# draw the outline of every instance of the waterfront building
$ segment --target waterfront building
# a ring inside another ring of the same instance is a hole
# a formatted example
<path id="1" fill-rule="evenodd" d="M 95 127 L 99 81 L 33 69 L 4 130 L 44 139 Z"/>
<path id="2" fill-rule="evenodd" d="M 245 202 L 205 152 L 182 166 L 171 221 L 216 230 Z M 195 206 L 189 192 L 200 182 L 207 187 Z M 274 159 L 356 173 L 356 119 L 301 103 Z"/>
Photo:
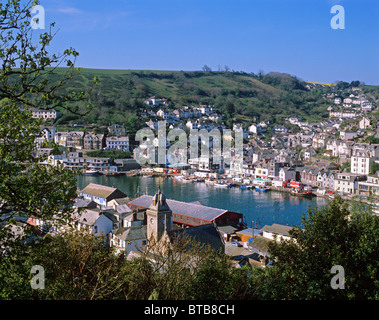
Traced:
<path id="1" fill-rule="evenodd" d="M 351 173 L 337 173 L 334 180 L 334 187 L 335 191 L 345 193 L 352 194 L 356 194 L 358 189 L 358 183 L 361 181 L 366 181 L 368 176 Z"/>

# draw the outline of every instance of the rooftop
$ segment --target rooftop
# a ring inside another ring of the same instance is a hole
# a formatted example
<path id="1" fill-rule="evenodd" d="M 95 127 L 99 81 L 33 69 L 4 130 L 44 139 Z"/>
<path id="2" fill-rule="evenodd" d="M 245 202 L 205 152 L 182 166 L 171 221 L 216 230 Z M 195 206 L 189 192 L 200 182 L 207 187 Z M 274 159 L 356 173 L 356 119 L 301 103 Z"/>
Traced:
<path id="1" fill-rule="evenodd" d="M 111 196 L 114 198 L 122 198 L 126 197 L 126 194 L 125 194 L 116 188 L 91 183 L 81 191 L 82 193 L 91 195 L 107 199 Z"/>
<path id="2" fill-rule="evenodd" d="M 174 214 L 179 214 L 191 217 L 198 218 L 206 220 L 211 221 L 226 212 L 227 210 L 210 207 L 193 203 L 190 203 L 173 200 L 167 199 L 166 201 L 168 206 Z M 144 195 L 134 200 L 130 202 L 129 201 L 129 205 L 140 206 L 138 207 L 149 208 L 152 203 L 153 197 L 154 196 Z"/>

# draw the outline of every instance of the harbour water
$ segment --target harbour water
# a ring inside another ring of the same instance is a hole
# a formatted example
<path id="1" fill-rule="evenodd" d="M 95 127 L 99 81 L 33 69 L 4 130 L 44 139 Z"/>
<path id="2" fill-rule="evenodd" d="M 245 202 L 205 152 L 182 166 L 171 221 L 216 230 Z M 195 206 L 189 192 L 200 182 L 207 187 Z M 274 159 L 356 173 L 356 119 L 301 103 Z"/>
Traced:
<path id="1" fill-rule="evenodd" d="M 90 183 L 95 183 L 115 187 L 127 194 L 129 198 L 133 199 L 139 195 L 147 194 L 152 195 L 160 188 L 167 198 L 180 201 L 189 202 L 199 201 L 202 205 L 243 213 L 246 222 L 248 227 L 252 227 L 253 221 L 258 228 L 275 223 L 292 226 L 300 226 L 302 214 L 306 214 L 309 207 L 315 208 L 319 208 L 327 204 L 328 200 L 324 198 L 314 197 L 309 199 L 291 195 L 287 193 L 275 191 L 264 192 L 264 193 L 253 190 L 242 190 L 238 187 L 226 188 L 220 188 L 208 185 L 202 182 L 180 182 L 172 178 L 156 177 L 145 177 L 141 176 L 129 177 L 125 176 L 113 177 L 103 176 L 78 176 L 78 186 L 81 190 Z"/>

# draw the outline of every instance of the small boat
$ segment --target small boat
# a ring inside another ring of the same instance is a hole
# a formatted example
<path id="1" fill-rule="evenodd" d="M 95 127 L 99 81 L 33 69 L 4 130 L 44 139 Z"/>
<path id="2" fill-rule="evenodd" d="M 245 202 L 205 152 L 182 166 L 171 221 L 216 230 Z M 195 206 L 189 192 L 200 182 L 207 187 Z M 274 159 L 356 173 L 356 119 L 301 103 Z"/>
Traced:
<path id="1" fill-rule="evenodd" d="M 143 174 L 143 177 L 148 178 L 153 178 L 153 174 Z"/>
<path id="2" fill-rule="evenodd" d="M 271 189 L 265 186 L 256 186 L 256 191 L 261 192 L 266 192 L 271 190 Z"/>
<path id="3" fill-rule="evenodd" d="M 239 187 L 243 190 L 247 190 L 252 189 L 252 186 L 243 184 Z"/>
<path id="4" fill-rule="evenodd" d="M 214 183 L 214 186 L 219 187 L 225 188 L 229 187 L 229 184 L 225 182 L 221 181 L 218 181 Z"/>
<path id="5" fill-rule="evenodd" d="M 101 174 L 96 170 L 84 170 L 83 173 L 83 175 L 88 176 L 96 176 Z"/>

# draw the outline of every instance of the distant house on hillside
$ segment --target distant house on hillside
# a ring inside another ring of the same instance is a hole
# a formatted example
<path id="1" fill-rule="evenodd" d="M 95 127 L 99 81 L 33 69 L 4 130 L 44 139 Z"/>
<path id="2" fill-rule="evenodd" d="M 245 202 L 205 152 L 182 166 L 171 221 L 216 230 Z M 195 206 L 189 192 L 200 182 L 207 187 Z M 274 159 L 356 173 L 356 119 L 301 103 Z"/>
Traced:
<path id="1" fill-rule="evenodd" d="M 60 117 L 60 112 L 54 109 L 50 109 L 48 110 L 32 108 L 30 109 L 32 112 L 32 117 L 35 118 L 42 118 L 46 120 L 49 119 L 54 119 L 54 120 Z"/>
<path id="2" fill-rule="evenodd" d="M 108 129 L 109 134 L 115 136 L 124 136 L 125 134 L 125 128 L 123 126 L 116 124 L 109 126 Z"/>

